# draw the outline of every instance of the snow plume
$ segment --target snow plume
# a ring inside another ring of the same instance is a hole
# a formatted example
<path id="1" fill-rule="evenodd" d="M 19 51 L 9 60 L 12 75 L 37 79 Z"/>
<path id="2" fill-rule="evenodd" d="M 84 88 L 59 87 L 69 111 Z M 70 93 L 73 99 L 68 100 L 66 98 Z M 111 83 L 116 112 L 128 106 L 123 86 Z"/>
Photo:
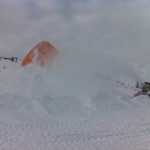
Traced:
<path id="1" fill-rule="evenodd" d="M 128 84 L 134 85 L 136 81 L 140 79 L 140 78 L 128 64 L 122 61 L 115 57 L 105 54 L 94 52 L 94 50 L 86 53 L 76 50 L 78 51 L 71 52 L 66 54 L 62 52 L 57 63 L 54 67 L 49 69 L 38 67 L 34 64 L 28 66 L 24 68 L 19 67 L 17 72 L 16 68 L 6 67 L 6 70 L 3 71 L 0 78 L 1 84 L 1 89 L 0 93 L 6 93 L 18 94 L 29 98 L 36 97 L 43 95 L 49 95 L 53 97 L 62 96 L 71 96 L 80 98 L 81 97 L 90 97 L 95 95 L 101 91 L 107 90 L 110 85 L 115 83 L 118 81 Z"/>

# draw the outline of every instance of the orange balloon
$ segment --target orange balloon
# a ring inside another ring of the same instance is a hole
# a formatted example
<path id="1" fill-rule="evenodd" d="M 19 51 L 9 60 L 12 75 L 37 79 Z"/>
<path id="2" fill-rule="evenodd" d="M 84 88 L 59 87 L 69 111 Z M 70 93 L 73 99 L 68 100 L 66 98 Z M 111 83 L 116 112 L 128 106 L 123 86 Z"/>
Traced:
<path id="1" fill-rule="evenodd" d="M 44 41 L 39 43 L 34 47 L 32 48 L 23 60 L 21 65 L 24 66 L 26 66 L 27 65 L 35 62 L 36 63 L 40 66 L 45 67 L 49 67 L 51 65 L 53 58 L 57 55 L 57 51 L 53 45 L 46 41 Z"/>

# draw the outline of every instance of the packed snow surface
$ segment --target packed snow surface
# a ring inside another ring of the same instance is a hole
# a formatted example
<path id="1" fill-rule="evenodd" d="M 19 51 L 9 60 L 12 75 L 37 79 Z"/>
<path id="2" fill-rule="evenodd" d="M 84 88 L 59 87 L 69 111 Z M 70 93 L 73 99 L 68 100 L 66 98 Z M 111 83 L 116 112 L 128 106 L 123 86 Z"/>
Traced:
<path id="1" fill-rule="evenodd" d="M 136 91 L 135 87 L 136 81 L 142 82 L 149 79 L 150 65 L 145 65 L 127 64 L 109 56 L 104 55 L 92 59 L 90 58 L 74 60 L 73 59 L 65 61 L 65 58 L 57 67 L 49 69 L 47 68 L 42 68 L 32 65 L 24 68 L 20 67 L 20 63 L 16 63 L 0 62 L 2 68 L 0 74 L 0 149 L 5 150 L 86 150 L 150 150 L 150 99 L 146 96 L 142 96 L 134 98 L 133 96 Z"/>

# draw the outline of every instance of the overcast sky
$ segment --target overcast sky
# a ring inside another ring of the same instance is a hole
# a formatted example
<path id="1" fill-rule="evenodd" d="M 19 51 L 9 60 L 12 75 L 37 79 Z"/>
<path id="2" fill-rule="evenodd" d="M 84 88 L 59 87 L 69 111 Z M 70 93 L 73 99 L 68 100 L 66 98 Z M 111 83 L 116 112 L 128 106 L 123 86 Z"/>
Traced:
<path id="1" fill-rule="evenodd" d="M 89 50 L 95 52 L 103 52 L 113 54 L 118 54 L 121 56 L 126 56 L 125 58 L 132 60 L 136 58 L 143 60 L 148 59 L 147 55 L 150 55 L 150 0 L 0 0 L 0 55 L 15 56 L 22 58 L 34 45 L 40 41 L 45 40 L 49 41 L 55 45 L 59 51 L 63 51 L 65 49 L 74 51 L 78 49 L 80 51 L 84 51 Z"/>

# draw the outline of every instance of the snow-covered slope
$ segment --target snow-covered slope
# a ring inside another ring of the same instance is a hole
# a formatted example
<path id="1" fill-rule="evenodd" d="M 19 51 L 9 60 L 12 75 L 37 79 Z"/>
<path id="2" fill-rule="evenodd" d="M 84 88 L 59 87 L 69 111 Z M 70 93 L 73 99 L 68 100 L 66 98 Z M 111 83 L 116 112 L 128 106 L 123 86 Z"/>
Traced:
<path id="1" fill-rule="evenodd" d="M 150 100 L 148 97 L 144 96 L 133 98 L 135 90 L 131 87 L 135 86 L 137 80 L 141 82 L 145 80 L 149 72 L 148 65 L 139 66 L 124 63 L 107 55 L 95 57 L 90 57 L 91 61 L 88 59 L 80 59 L 62 60 L 56 68 L 47 69 L 34 66 L 29 66 L 25 68 L 20 67 L 19 63 L 12 64 L 4 62 L 1 66 L 7 66 L 0 74 L 0 149 L 23 150 L 43 149 L 46 150 L 52 149 L 53 150 L 81 150 L 94 150 L 98 149 L 103 150 L 124 150 L 128 149 L 133 150 L 148 150 L 150 145 L 149 143 L 150 135 L 150 120 L 149 116 L 150 112 Z M 125 87 L 118 86 L 118 83 L 124 83 Z"/>

